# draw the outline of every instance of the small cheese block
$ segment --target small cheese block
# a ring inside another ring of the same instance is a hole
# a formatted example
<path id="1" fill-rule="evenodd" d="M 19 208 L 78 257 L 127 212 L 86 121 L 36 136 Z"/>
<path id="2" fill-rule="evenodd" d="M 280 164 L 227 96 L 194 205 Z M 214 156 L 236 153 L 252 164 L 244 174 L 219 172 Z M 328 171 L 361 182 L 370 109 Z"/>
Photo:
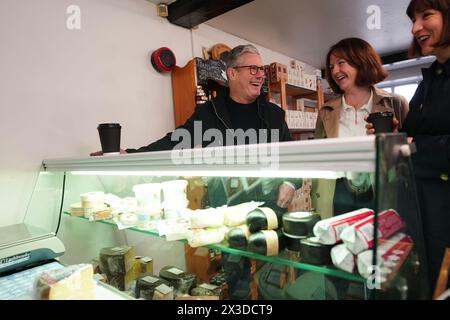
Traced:
<path id="1" fill-rule="evenodd" d="M 138 256 L 136 256 L 136 261 L 135 259 L 136 267 L 136 277 L 138 278 L 141 274 L 148 273 L 153 273 L 153 259 L 148 257 Z"/>
<path id="2" fill-rule="evenodd" d="M 74 265 L 63 268 L 46 271 L 39 275 L 35 285 L 35 294 L 38 299 L 59 300 L 94 300 L 96 296 L 95 291 L 95 283 L 93 277 L 93 269 L 91 264 L 80 264 L 78 265 Z"/>
<path id="3" fill-rule="evenodd" d="M 155 288 L 153 299 L 154 300 L 172 300 L 174 299 L 174 295 L 173 288 L 170 287 L 164 284 L 162 284 Z"/>
<path id="4" fill-rule="evenodd" d="M 110 247 L 101 249 L 100 254 L 100 265 L 102 272 L 107 274 L 109 278 L 111 276 L 123 275 L 127 273 L 131 269 L 132 269 L 135 263 L 135 251 L 134 247 L 126 246 L 118 246 L 116 247 Z"/>
<path id="5" fill-rule="evenodd" d="M 170 283 L 178 293 L 184 294 L 188 294 L 191 289 L 196 286 L 197 279 L 195 275 L 187 273 L 180 269 L 173 266 L 166 266 L 161 269 L 159 275 L 163 279 L 164 279 Z"/>
<path id="6" fill-rule="evenodd" d="M 136 273 L 135 269 L 138 266 L 134 265 L 133 268 L 128 271 L 124 274 L 115 274 L 117 275 L 106 274 L 108 279 L 108 283 L 113 286 L 122 291 L 126 291 L 130 289 L 132 284 L 135 279 L 136 281 Z"/>
<path id="7" fill-rule="evenodd" d="M 153 298 L 156 287 L 162 284 L 169 286 L 169 283 L 165 280 L 151 273 L 143 273 L 137 280 L 135 290 L 135 297 L 144 299 L 148 300 L 152 300 Z"/>
<path id="8" fill-rule="evenodd" d="M 152 273 L 153 271 L 153 259 L 148 257 L 144 257 L 140 259 L 140 267 L 141 273 Z"/>

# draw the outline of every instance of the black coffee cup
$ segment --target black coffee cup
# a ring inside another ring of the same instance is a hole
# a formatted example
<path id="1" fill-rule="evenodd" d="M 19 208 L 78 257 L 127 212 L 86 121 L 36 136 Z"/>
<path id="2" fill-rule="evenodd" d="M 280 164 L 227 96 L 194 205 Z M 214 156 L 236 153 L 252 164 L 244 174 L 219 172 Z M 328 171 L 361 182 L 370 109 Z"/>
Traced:
<path id="1" fill-rule="evenodd" d="M 104 123 L 98 125 L 98 130 L 103 154 L 115 154 L 120 153 L 120 148 L 121 128 L 120 124 L 116 123 Z"/>
<path id="2" fill-rule="evenodd" d="M 374 130 L 375 128 L 375 133 L 389 133 L 393 132 L 394 128 L 393 119 L 393 113 L 391 112 L 378 112 L 374 113 L 371 113 L 368 118 L 367 121 L 373 124 Z"/>

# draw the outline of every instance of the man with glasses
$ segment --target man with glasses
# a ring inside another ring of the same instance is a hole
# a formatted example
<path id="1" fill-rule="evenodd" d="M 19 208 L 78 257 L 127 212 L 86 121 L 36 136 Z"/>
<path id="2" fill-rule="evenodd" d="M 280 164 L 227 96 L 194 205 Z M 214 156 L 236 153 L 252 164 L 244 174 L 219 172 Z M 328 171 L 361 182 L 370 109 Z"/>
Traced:
<path id="1" fill-rule="evenodd" d="M 198 105 L 190 118 L 181 126 L 176 129 L 186 129 L 191 135 L 190 148 L 199 147 L 195 144 L 200 140 L 202 147 L 213 146 L 220 146 L 240 144 L 234 140 L 226 141 L 227 131 L 240 129 L 247 130 L 255 130 L 258 134 L 260 129 L 267 129 L 269 136 L 266 141 L 264 137 L 257 135 L 257 141 L 245 140 L 246 144 L 262 142 L 271 142 L 288 141 L 292 140 L 289 130 L 285 121 L 285 112 L 280 107 L 267 101 L 261 94 L 261 88 L 265 79 L 264 69 L 261 57 L 257 49 L 252 45 L 241 45 L 232 49 L 226 62 L 226 71 L 229 87 L 218 92 L 218 96 L 203 104 Z M 173 131 L 161 139 L 138 149 L 126 149 L 126 153 L 171 150 L 179 144 L 178 139 L 172 139 Z M 202 134 L 209 129 L 218 129 L 224 138 L 219 141 L 213 141 L 213 145 L 210 140 L 195 139 L 194 134 L 195 122 L 201 122 Z M 269 134 L 275 130 L 277 130 L 278 134 Z"/>
<path id="2" fill-rule="evenodd" d="M 226 70 L 229 87 L 220 92 L 217 97 L 206 103 L 198 105 L 190 118 L 181 126 L 175 130 L 183 129 L 191 134 L 190 148 L 198 147 L 195 142 L 201 140 L 201 147 L 233 145 L 243 143 L 248 144 L 270 142 L 280 142 L 292 140 L 285 118 L 285 111 L 276 105 L 267 101 L 261 94 L 261 88 L 265 79 L 264 69 L 261 57 L 257 49 L 252 44 L 238 46 L 232 49 L 226 60 Z M 300 180 L 289 180 L 279 185 L 278 193 L 275 193 L 274 205 L 283 208 L 287 208 L 293 198 L 295 190 L 300 184 Z M 171 132 L 161 139 L 138 149 L 126 149 L 126 153 L 172 150 L 179 145 L 179 140 L 171 137 L 175 133 Z M 238 130 L 239 129 L 248 132 L 253 130 L 256 134 L 256 139 L 252 139 L 253 135 L 247 135 L 248 139 L 226 139 L 228 131 Z M 203 140 L 204 132 L 210 129 L 219 130 L 224 138 L 220 141 Z M 273 190 L 276 179 L 267 179 L 261 183 L 262 194 L 267 194 L 268 190 Z M 201 124 L 201 132 L 202 136 L 199 140 L 194 136 L 196 124 Z M 260 137 L 261 130 L 266 130 L 267 134 Z M 90 155 L 101 155 L 100 151 Z"/>

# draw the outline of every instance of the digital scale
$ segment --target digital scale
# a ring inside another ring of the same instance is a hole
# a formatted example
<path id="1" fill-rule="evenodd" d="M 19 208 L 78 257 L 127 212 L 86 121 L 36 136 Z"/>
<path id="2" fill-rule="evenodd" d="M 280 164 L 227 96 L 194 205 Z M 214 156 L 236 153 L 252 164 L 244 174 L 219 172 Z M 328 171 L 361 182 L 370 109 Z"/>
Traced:
<path id="1" fill-rule="evenodd" d="M 46 231 L 32 225 L 22 223 L 5 227 L 0 227 L 0 300 L 28 300 L 39 299 L 34 294 L 34 287 L 37 277 L 43 272 L 64 267 L 65 265 L 54 259 L 65 254 L 65 248 L 62 242 L 57 238 L 55 233 Z M 132 298 L 116 289 L 101 282 L 96 282 L 96 296 L 98 300 L 128 300 Z"/>
<path id="2" fill-rule="evenodd" d="M 46 231 L 40 228 L 30 225 L 22 223 L 0 228 L 0 300 L 19 299 L 33 299 L 32 290 L 36 276 L 41 272 L 57 268 L 61 268 L 64 266 L 54 259 L 64 254 L 65 248 L 62 242 L 56 237 L 55 233 Z"/>
<path id="3" fill-rule="evenodd" d="M 0 227 L 0 276 L 4 273 L 13 270 L 18 269 L 41 262 L 51 260 L 64 254 L 65 248 L 62 242 L 56 237 L 55 233 L 47 231 L 37 227 L 23 223 L 4 227 Z"/>

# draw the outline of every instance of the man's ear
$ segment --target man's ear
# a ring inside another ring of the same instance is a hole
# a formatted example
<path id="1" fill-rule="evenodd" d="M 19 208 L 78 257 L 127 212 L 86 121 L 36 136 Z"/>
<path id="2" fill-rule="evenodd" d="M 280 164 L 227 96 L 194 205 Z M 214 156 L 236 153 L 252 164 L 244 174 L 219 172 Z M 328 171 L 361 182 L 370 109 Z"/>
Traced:
<path id="1" fill-rule="evenodd" d="M 236 76 L 236 70 L 233 68 L 228 68 L 226 71 L 228 80 L 234 80 Z"/>

